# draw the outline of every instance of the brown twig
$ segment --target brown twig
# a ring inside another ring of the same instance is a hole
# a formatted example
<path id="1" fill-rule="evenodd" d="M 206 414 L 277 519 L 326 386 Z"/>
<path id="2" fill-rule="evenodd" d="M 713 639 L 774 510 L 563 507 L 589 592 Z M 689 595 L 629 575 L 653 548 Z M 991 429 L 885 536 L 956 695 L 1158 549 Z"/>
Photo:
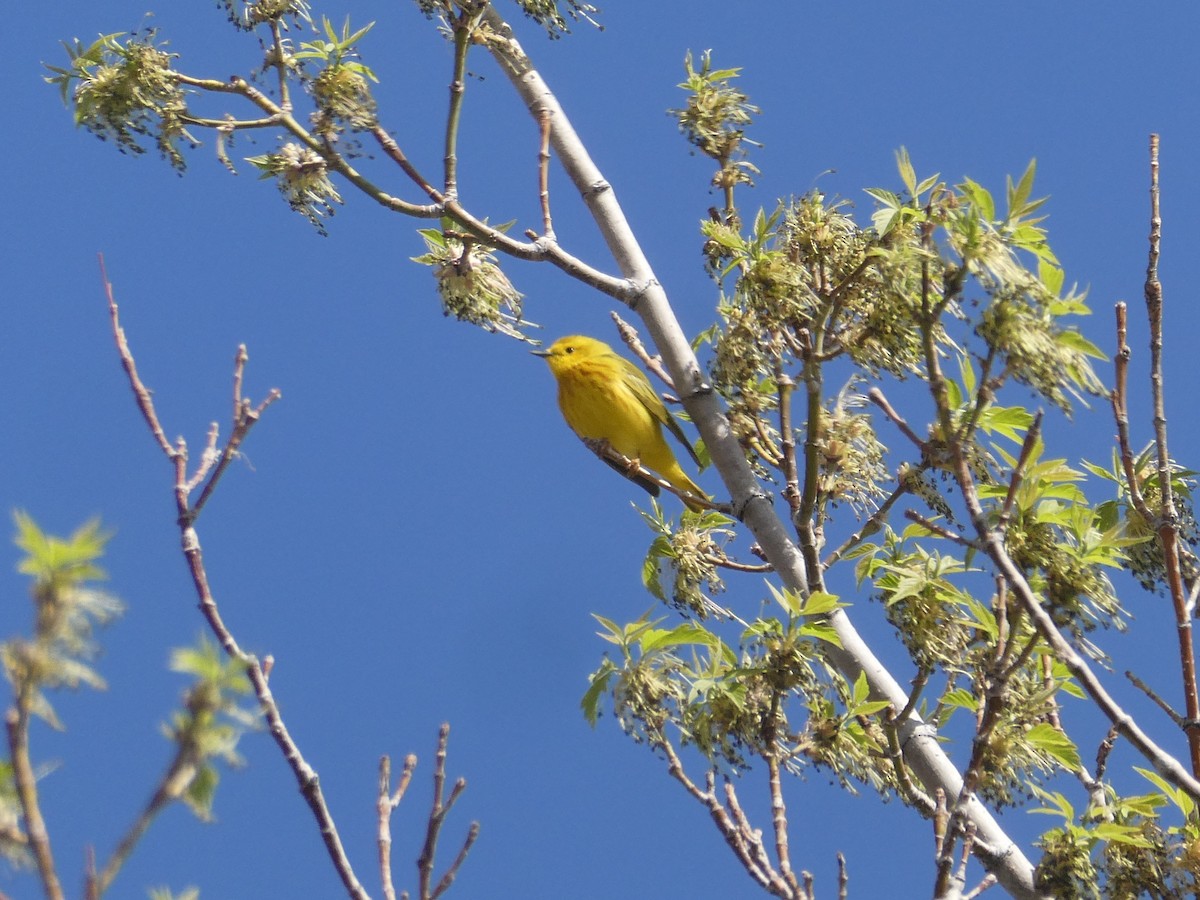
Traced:
<path id="1" fill-rule="evenodd" d="M 942 898 L 947 895 L 950 884 L 954 837 L 950 827 L 951 817 L 944 791 L 939 788 L 936 792 L 936 806 L 932 821 L 936 867 L 935 887 L 933 894 L 934 898 Z"/>
<path id="2" fill-rule="evenodd" d="M 1151 763 L 1160 775 L 1195 799 L 1200 801 L 1200 782 L 1175 759 L 1164 751 L 1147 735 L 1106 690 L 1089 665 L 1061 633 L 1020 569 L 1010 556 L 1003 538 L 990 524 L 979 498 L 970 468 L 963 454 L 957 454 L 955 477 L 983 550 L 1009 584 L 1010 594 L 1018 600 L 1025 614 L 1030 617 L 1038 633 L 1093 701 L 1097 707 L 1144 758 Z"/>
<path id="3" fill-rule="evenodd" d="M 773 566 L 769 563 L 755 564 L 738 562 L 723 554 L 719 555 L 710 553 L 703 556 L 705 560 L 715 566 L 745 573 L 765 573 L 773 571 Z"/>
<path id="4" fill-rule="evenodd" d="M 1172 706 L 1153 689 L 1147 685 L 1144 681 L 1131 671 L 1126 670 L 1125 674 L 1127 679 L 1140 690 L 1166 714 L 1179 729 L 1186 730 L 1188 722 L 1186 718 L 1175 711 Z"/>
<path id="5" fill-rule="evenodd" d="M 435 886 L 432 882 L 437 843 L 444 820 L 466 787 L 466 780 L 461 778 L 456 781 L 448 797 L 445 796 L 447 747 L 450 728 L 448 723 L 444 723 L 439 730 L 438 746 L 435 755 L 433 782 L 434 786 L 432 805 L 428 820 L 425 841 L 417 861 L 420 900 L 435 900 L 447 891 L 479 834 L 479 822 L 472 822 L 462 846 L 453 862 Z"/>
<path id="6" fill-rule="evenodd" d="M 1192 625 L 1193 599 L 1183 583 L 1178 511 L 1175 504 L 1171 462 L 1167 442 L 1167 424 L 1165 410 L 1163 359 L 1163 289 L 1158 274 L 1162 227 L 1159 179 L 1159 136 L 1153 133 L 1150 138 L 1150 226 L 1147 270 L 1144 292 L 1150 335 L 1150 380 L 1160 501 L 1157 510 L 1151 510 L 1142 492 L 1129 433 L 1128 402 L 1128 366 L 1132 353 L 1127 341 L 1126 306 L 1119 302 L 1116 307 L 1117 352 L 1114 363 L 1116 383 L 1111 398 L 1118 434 L 1118 447 L 1131 505 L 1147 524 L 1154 528 L 1161 542 L 1166 580 L 1174 610 L 1187 722 L 1200 722 L 1200 692 L 1198 688 Z M 1200 728 L 1186 728 L 1193 776 L 1200 776 Z"/>
<path id="7" fill-rule="evenodd" d="M 910 489 L 901 482 L 897 487 L 864 523 L 857 531 L 852 534 L 838 547 L 822 561 L 822 568 L 827 571 L 832 565 L 838 561 L 848 552 L 864 540 L 878 532 L 882 527 L 894 505 Z"/>
<path id="8" fill-rule="evenodd" d="M 904 722 L 908 715 L 902 713 L 883 722 L 888 748 L 888 757 L 892 765 L 898 792 L 912 806 L 928 817 L 934 813 L 934 802 L 912 779 L 910 771 L 905 759 L 898 726 Z"/>
<path id="9" fill-rule="evenodd" d="M 715 772 L 707 771 L 705 788 L 700 788 L 688 776 L 673 746 L 664 738 L 660 737 L 653 743 L 665 754 L 668 764 L 668 773 L 682 785 L 689 795 L 706 808 L 718 831 L 751 878 L 770 893 L 780 897 L 793 897 L 790 886 L 771 865 L 762 843 L 761 831 L 751 828 L 740 809 L 732 785 L 726 783 L 726 804 L 717 796 Z"/>
<path id="10" fill-rule="evenodd" d="M 998 883 L 997 879 L 993 874 L 989 873 L 982 878 L 977 886 L 963 895 L 962 900 L 973 900 Z"/>
<path id="11" fill-rule="evenodd" d="M 1115 306 L 1117 349 L 1114 360 L 1115 384 L 1111 399 L 1117 431 L 1119 453 L 1131 504 L 1147 523 L 1153 522 L 1153 514 L 1147 505 L 1135 467 L 1135 460 L 1129 429 L 1128 404 L 1128 367 L 1133 352 L 1127 342 L 1127 305 L 1119 301 Z"/>
<path id="12" fill-rule="evenodd" d="M 926 442 L 916 435 L 907 422 L 890 404 L 880 389 L 873 387 L 868 392 L 867 396 L 870 401 L 876 404 L 893 423 L 915 446 L 923 451 L 926 446 Z"/>
<path id="13" fill-rule="evenodd" d="M 932 533 L 965 547 L 978 549 L 977 545 L 963 536 L 910 509 L 904 511 L 904 517 L 928 530 Z"/>
<path id="14" fill-rule="evenodd" d="M 148 802 L 122 837 L 101 872 L 97 874 L 93 863 L 86 881 L 89 896 L 100 897 L 107 891 L 129 857 L 156 817 L 191 783 L 196 771 L 194 752 L 181 746 L 160 778 Z"/>
<path id="15" fill-rule="evenodd" d="M 819 554 L 823 542 L 823 510 L 817 507 L 821 479 L 820 462 L 826 437 L 827 412 L 823 404 L 823 374 L 820 364 L 813 360 L 812 336 L 806 331 L 800 335 L 803 347 L 804 368 L 801 378 L 805 393 L 806 416 L 803 455 L 803 484 L 795 498 L 791 518 L 797 534 L 800 551 L 804 559 L 809 591 L 824 591 L 824 573 Z M 791 396 L 793 384 L 777 363 L 776 376 L 779 380 L 781 447 L 784 459 L 784 475 L 788 482 L 785 494 L 799 483 L 800 476 L 792 432 Z M 789 441 L 792 449 L 788 452 Z"/>
<path id="16" fill-rule="evenodd" d="M 1040 409 L 1035 416 L 1025 436 L 1017 462 L 1010 479 L 1008 491 L 1000 512 L 997 526 L 1001 531 L 1005 530 L 1009 521 L 1014 503 L 1024 476 L 1024 472 L 1036 444 L 1039 438 L 1044 414 Z"/>
<path id="17" fill-rule="evenodd" d="M 1157 530 L 1162 543 L 1168 585 L 1176 616 L 1176 627 L 1187 716 L 1189 722 L 1200 722 L 1200 694 L 1198 690 L 1191 620 L 1187 607 L 1187 592 L 1183 584 L 1180 561 L 1178 516 L 1171 479 L 1172 467 L 1168 450 L 1163 363 L 1163 290 L 1158 274 L 1162 228 L 1159 179 L 1159 136 L 1150 135 L 1151 219 L 1145 297 L 1150 329 L 1151 387 L 1158 479 L 1161 498 Z M 1200 776 L 1200 728 L 1190 728 L 1185 732 L 1190 750 L 1193 775 Z"/>
<path id="18" fill-rule="evenodd" d="M 800 886 L 792 869 L 790 857 L 787 810 L 783 795 L 779 761 L 776 753 L 772 751 L 766 757 L 772 814 L 772 822 L 775 838 L 776 853 L 780 874 L 796 894 L 800 893 Z"/>
<path id="19" fill-rule="evenodd" d="M 1103 780 L 1107 767 L 1108 758 L 1115 747 L 1119 734 L 1115 726 L 1111 726 L 1106 734 L 1104 739 L 1097 748 L 1096 758 L 1095 777 L 1097 781 Z"/>
<path id="20" fill-rule="evenodd" d="M 103 253 L 98 254 L 102 279 L 108 302 L 112 329 L 120 357 L 140 410 L 158 444 L 168 458 L 172 458 L 175 451 L 167 437 L 155 411 L 150 394 L 138 374 L 134 359 L 129 349 L 125 333 L 119 322 L 117 304 L 115 300 L 112 284 L 108 278 Z"/>
<path id="21" fill-rule="evenodd" d="M 331 860 L 349 895 L 357 900 L 367 900 L 367 894 L 355 876 L 320 788 L 316 772 L 305 760 L 286 727 L 270 689 L 264 668 L 255 656 L 242 650 L 223 620 L 211 589 L 195 524 L 201 506 L 211 495 L 225 468 L 235 455 L 239 446 L 265 409 L 281 395 L 274 389 L 255 407 L 239 395 L 247 356 L 241 347 L 235 360 L 234 421 L 230 436 L 195 505 L 191 505 L 192 481 L 187 474 L 187 445 L 181 438 L 173 447 L 166 439 L 150 394 L 138 376 L 135 361 L 120 324 L 117 307 L 106 275 L 104 279 L 116 345 L 142 415 L 174 469 L 174 491 L 183 551 L 199 602 L 200 611 L 227 655 L 244 666 L 271 734 L 291 768 L 315 820 Z M 201 467 L 213 465 L 202 461 Z"/>
<path id="22" fill-rule="evenodd" d="M 622 318 L 617 312 L 613 310 L 610 314 L 617 329 L 621 339 L 637 357 L 639 361 L 672 391 L 676 390 L 674 384 L 662 363 L 661 357 L 653 356 L 648 352 L 640 338 L 636 329 Z"/>
<path id="23" fill-rule="evenodd" d="M 54 861 L 49 834 L 40 808 L 35 773 L 31 764 L 28 740 L 28 731 L 34 699 L 32 689 L 26 688 L 18 691 L 16 702 L 6 713 L 6 728 L 14 786 L 26 826 L 26 833 L 47 900 L 63 900 L 64 896 Z"/>
<path id="24" fill-rule="evenodd" d="M 800 486 L 799 470 L 796 454 L 797 447 L 792 424 L 791 398 L 795 388 L 795 381 L 783 369 L 781 356 L 775 359 L 775 378 L 777 386 L 777 394 L 780 441 L 784 487 L 782 495 L 788 505 L 791 519 L 800 532 L 800 519 L 803 496 Z M 815 460 L 817 449 L 806 444 L 805 449 L 806 457 Z M 820 427 L 820 415 L 815 427 Z"/>

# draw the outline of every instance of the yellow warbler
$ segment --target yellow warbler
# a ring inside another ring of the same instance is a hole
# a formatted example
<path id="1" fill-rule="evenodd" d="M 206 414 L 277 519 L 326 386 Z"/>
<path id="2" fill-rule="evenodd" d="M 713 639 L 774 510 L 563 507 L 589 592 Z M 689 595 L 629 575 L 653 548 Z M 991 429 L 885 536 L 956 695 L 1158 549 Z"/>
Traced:
<path id="1" fill-rule="evenodd" d="M 581 439 L 606 442 L 614 450 L 654 472 L 676 488 L 707 499 L 707 495 L 683 471 L 662 433 L 663 424 L 679 440 L 699 465 L 695 451 L 642 370 L 601 341 L 585 336 L 574 335 L 561 338 L 542 351 L 532 352 L 546 359 L 558 385 L 558 403 L 567 423 Z M 639 481 L 653 496 L 658 494 L 657 487 L 650 482 Z M 704 509 L 700 504 L 684 499 L 685 504 L 694 511 Z M 638 479 L 613 463 L 619 471 Z"/>

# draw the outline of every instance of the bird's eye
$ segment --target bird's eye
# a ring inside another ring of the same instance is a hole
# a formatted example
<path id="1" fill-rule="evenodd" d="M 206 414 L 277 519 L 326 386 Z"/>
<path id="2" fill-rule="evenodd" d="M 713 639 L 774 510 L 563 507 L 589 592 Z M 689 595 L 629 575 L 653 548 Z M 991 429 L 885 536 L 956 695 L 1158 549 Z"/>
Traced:
<path id="1" fill-rule="evenodd" d="M 567 346 L 564 352 L 568 354 L 572 354 L 575 350 L 576 348 L 573 346 Z"/>

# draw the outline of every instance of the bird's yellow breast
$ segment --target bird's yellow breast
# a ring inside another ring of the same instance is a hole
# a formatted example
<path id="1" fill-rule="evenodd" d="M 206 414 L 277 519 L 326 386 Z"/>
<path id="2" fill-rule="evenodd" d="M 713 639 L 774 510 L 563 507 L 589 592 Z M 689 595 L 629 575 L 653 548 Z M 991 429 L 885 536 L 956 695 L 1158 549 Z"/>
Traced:
<path id="1" fill-rule="evenodd" d="M 593 372 L 589 366 L 577 366 L 559 378 L 559 405 L 565 419 L 574 432 L 582 438 L 607 441 L 616 451 L 632 459 L 640 458 L 657 443 L 662 443 L 661 430 L 649 411 L 625 385 L 619 373 L 601 365 Z"/>

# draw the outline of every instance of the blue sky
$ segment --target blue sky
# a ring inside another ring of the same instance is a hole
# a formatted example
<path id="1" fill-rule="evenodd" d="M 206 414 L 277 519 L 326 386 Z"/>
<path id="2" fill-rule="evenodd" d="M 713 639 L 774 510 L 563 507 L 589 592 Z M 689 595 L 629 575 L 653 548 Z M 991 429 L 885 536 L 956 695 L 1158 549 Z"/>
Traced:
<path id="1" fill-rule="evenodd" d="M 46 529 L 64 534 L 96 514 L 115 532 L 105 564 L 128 614 L 104 633 L 107 692 L 64 696 L 57 704 L 67 732 L 35 731 L 36 759 L 56 766 L 41 788 L 65 883 L 75 892 L 88 844 L 104 859 L 170 755 L 157 731 L 184 685 L 165 669 L 170 648 L 193 642 L 202 627 L 175 532 L 170 468 L 140 421 L 111 342 L 95 254 L 104 252 L 131 343 L 169 434 L 200 448 L 210 420 L 226 426 L 235 347 L 249 345 L 248 394 L 282 391 L 198 525 L 218 602 L 242 646 L 276 658 L 272 684 L 293 734 L 316 769 L 360 877 L 376 896 L 373 807 L 378 756 L 420 755 L 417 783 L 393 824 L 397 883 L 413 888 L 437 725 L 452 722 L 449 772 L 470 782 L 442 838 L 447 859 L 472 818 L 483 830 L 451 897 L 752 897 L 754 889 L 700 809 L 607 717 L 592 731 L 577 704 L 603 651 L 591 613 L 631 621 L 653 604 L 638 580 L 649 535 L 630 504 L 643 498 L 580 447 L 558 416 L 550 374 L 521 344 L 443 318 L 428 270 L 408 261 L 424 249 L 415 227 L 352 194 L 321 237 L 243 162 L 233 178 L 205 146 L 189 154 L 186 178 L 152 156 L 127 157 L 75 128 L 40 66 L 65 62 L 59 40 L 157 25 L 190 74 L 222 78 L 258 64 L 256 40 L 230 30 L 216 5 L 133 2 L 96 0 L 38 5 L 1 61 L 10 126 L 4 146 L 10 201 L 2 266 L 0 510 L 27 509 Z M 741 199 L 750 209 L 815 187 L 854 200 L 864 222 L 872 209 L 863 187 L 898 187 L 893 152 L 907 146 L 919 174 L 968 175 L 997 193 L 1036 156 L 1052 244 L 1072 281 L 1090 288 L 1089 339 L 1111 352 L 1113 302 L 1130 300 L 1136 375 L 1144 371 L 1146 338 L 1140 302 L 1146 255 L 1148 133 L 1161 132 L 1170 425 L 1177 457 L 1193 466 L 1196 303 L 1200 138 L 1200 10 L 1189 4 L 747 4 L 614 1 L 592 28 L 551 43 L 522 19 L 517 31 L 607 176 L 690 334 L 711 325 L 716 292 L 702 270 L 696 225 L 711 204 L 708 164 L 692 156 L 664 109 L 682 103 L 683 55 L 712 48 L 717 65 L 745 67 L 741 85 L 764 111 L 753 131 L 762 177 Z M 144 896 L 148 885 L 201 886 L 203 898 L 338 896 L 338 885 L 292 778 L 267 736 L 244 739 L 248 769 L 224 775 L 211 827 L 168 810 L 127 866 L 112 896 Z M 929 826 L 900 805 L 841 794 L 817 775 L 788 787 L 795 865 L 814 871 L 821 896 L 833 895 L 836 851 L 848 854 L 854 896 L 881 896 L 902 881 L 923 897 L 932 879 Z M 412 4 L 369 1 L 316 6 L 335 21 L 378 22 L 361 49 L 376 73 L 382 117 L 417 164 L 437 171 L 450 50 Z M 482 53 L 472 58 L 461 147 L 462 197 L 490 219 L 536 228 L 535 130 L 502 76 Z M 609 300 L 543 267 L 507 267 L 548 338 L 579 331 L 611 339 Z M 1137 625 L 1113 652 L 1170 694 L 1177 664 L 1157 650 L 1174 639 L 1165 601 L 1129 593 Z M 611 270 L 600 241 L 557 173 L 553 183 L 558 237 L 577 255 Z M 1061 453 L 1108 461 L 1112 419 L 1100 404 L 1058 429 Z M 29 610 L 13 547 L 0 567 L 0 636 L 28 629 Z M 911 676 L 876 605 L 849 595 L 855 622 L 904 682 Z M 767 592 L 758 576 L 732 583 L 727 602 L 752 612 Z M 379 159 L 362 165 L 407 200 L 422 199 Z M 266 132 L 232 147 L 234 161 L 275 148 Z M 760 781 L 747 777 L 741 795 L 767 826 Z M 31 897 L 30 876 L 3 871 L 0 891 Z M 1004 821 L 1025 836 L 1047 823 L 1018 810 Z M 1140 443 L 1150 435 L 1144 392 L 1132 402 Z M 1143 701 L 1134 708 L 1158 729 L 1163 720 Z"/>

